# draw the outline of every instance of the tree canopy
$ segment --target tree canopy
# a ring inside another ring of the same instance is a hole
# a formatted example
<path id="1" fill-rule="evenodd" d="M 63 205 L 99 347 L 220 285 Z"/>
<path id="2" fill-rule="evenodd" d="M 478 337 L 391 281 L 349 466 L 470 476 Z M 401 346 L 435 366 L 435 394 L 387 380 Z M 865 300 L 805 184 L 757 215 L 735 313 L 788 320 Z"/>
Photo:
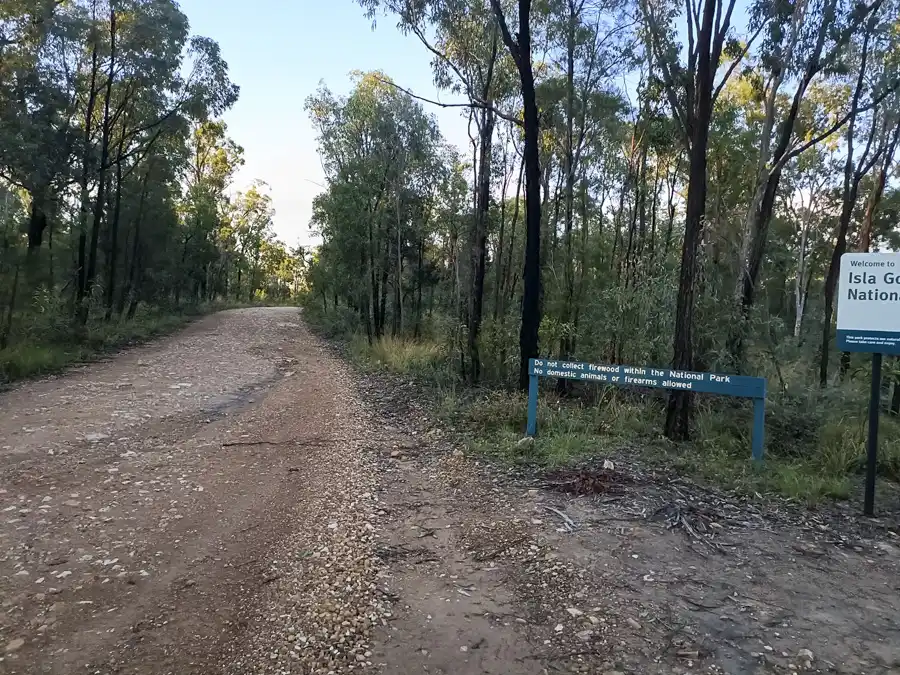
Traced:
<path id="1" fill-rule="evenodd" d="M 895 0 L 838 0 L 756 1 L 741 7 L 733 0 L 609 0 L 357 0 L 370 19 L 393 18 L 402 33 L 416 37 L 433 68 L 435 85 L 461 97 L 454 103 L 429 101 L 383 73 L 357 74 L 349 98 L 336 98 L 324 87 L 307 102 L 329 179 L 313 215 L 324 239 L 313 264 L 312 290 L 321 303 L 349 306 L 371 341 L 385 335 L 434 335 L 456 355 L 461 378 L 522 385 L 528 358 L 539 356 L 774 375 L 782 392 L 808 386 L 842 386 L 852 365 L 848 354 L 835 361 L 832 335 L 838 259 L 844 251 L 890 249 L 895 245 L 900 121 L 900 7 Z M 432 105 L 453 106 L 470 121 L 471 146 L 457 154 L 447 147 L 427 112 Z M 679 391 L 670 397 L 665 432 L 674 439 L 690 434 L 691 394 Z"/>
<path id="2" fill-rule="evenodd" d="M 70 333 L 96 320 L 110 322 L 132 318 L 140 307 L 172 307 L 225 298 L 287 297 L 295 286 L 302 255 L 289 251 L 273 237 L 271 200 L 262 182 L 239 194 L 232 194 L 234 174 L 242 162 L 242 148 L 229 137 L 221 115 L 235 103 L 240 92 L 214 39 L 190 34 L 188 20 L 174 0 L 13 0 L 0 8 L 0 215 L 0 284 L 3 315 L 0 319 L 0 347 L 27 338 L 36 329 L 35 314 L 59 318 L 59 333 Z"/>

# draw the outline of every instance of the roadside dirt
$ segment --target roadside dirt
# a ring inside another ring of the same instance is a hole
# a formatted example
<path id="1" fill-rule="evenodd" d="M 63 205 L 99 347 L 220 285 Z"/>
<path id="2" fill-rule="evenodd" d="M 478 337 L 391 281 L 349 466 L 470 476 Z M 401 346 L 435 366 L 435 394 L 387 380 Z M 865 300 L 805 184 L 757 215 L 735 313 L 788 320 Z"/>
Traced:
<path id="1" fill-rule="evenodd" d="M 853 514 L 765 511 L 663 475 L 642 474 L 618 458 L 584 496 L 569 493 L 586 478 L 521 476 L 468 458 L 430 417 L 415 385 L 392 377 L 359 377 L 303 326 L 295 309 L 262 308 L 225 312 L 203 319 L 177 335 L 59 377 L 30 383 L 0 395 L 0 673 L 522 673 L 685 673 L 900 672 L 900 543 L 895 522 L 859 521 Z"/>

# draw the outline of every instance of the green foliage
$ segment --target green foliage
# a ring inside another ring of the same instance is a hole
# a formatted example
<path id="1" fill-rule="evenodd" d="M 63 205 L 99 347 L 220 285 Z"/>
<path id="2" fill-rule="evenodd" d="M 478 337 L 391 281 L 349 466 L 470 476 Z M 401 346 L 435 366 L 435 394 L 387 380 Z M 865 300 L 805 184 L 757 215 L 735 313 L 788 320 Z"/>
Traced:
<path id="1" fill-rule="evenodd" d="M 187 311 L 176 314 L 167 313 L 145 307 L 139 309 L 132 320 L 117 322 L 105 322 L 102 314 L 82 327 L 77 327 L 66 321 L 65 314 L 54 312 L 31 314 L 19 325 L 21 333 L 11 346 L 0 350 L 0 386 L 25 378 L 56 373 L 68 367 L 147 340 L 172 331 L 205 312 L 221 309 L 222 305 L 193 306 Z"/>
<path id="2" fill-rule="evenodd" d="M 242 148 L 228 137 L 226 125 L 217 118 L 235 103 L 238 93 L 215 40 L 189 34 L 188 20 L 174 0 L 74 0 L 63 2 L 18 0 L 0 9 L 0 348 L 4 353 L 4 377 L 11 378 L 45 370 L 165 328 L 171 317 L 214 303 L 241 301 L 283 302 L 297 293 L 306 262 L 304 250 L 290 251 L 272 235 L 272 203 L 262 182 L 232 197 L 232 181 L 242 162 Z"/>

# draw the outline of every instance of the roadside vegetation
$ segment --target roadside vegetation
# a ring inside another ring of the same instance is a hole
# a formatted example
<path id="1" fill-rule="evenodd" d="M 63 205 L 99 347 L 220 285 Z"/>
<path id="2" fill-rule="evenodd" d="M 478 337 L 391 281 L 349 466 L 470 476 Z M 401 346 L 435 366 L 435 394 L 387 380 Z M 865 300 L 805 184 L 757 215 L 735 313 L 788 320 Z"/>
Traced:
<path id="1" fill-rule="evenodd" d="M 4 4 L 0 16 L 0 384 L 31 375 L 47 373 L 117 347 L 167 331 L 202 311 L 236 303 L 285 302 L 298 292 L 305 252 L 289 249 L 273 236 L 273 207 L 265 184 L 257 181 L 237 193 L 232 182 L 243 161 L 243 149 L 229 135 L 221 116 L 236 102 L 240 88 L 229 79 L 228 67 L 215 40 L 190 34 L 188 20 L 173 0 L 121 2 L 114 0 L 21 0 Z"/>
<path id="2" fill-rule="evenodd" d="M 326 332 L 349 336 L 363 361 L 432 382 L 448 419 L 472 432 L 473 444 L 486 454 L 516 462 L 571 463 L 615 453 L 646 457 L 749 491 L 775 491 L 811 502 L 854 492 L 863 462 L 869 358 L 835 350 L 834 327 L 839 263 L 842 253 L 896 250 L 900 207 L 900 35 L 897 31 L 898 0 L 790 2 L 718 0 L 613 0 L 609 2 L 506 0 L 357 0 L 379 30 L 398 30 L 419 43 L 446 98 L 434 102 L 383 72 L 355 72 L 348 95 L 336 94 L 324 84 L 306 101 L 328 184 L 313 206 L 313 221 L 323 240 L 311 259 L 307 304 Z M 750 404 L 678 391 L 651 393 L 543 380 L 538 440 L 531 449 L 514 447 L 524 430 L 528 359 L 539 358 L 761 376 L 768 378 L 767 461 L 761 470 L 750 466 Z M 888 482 L 900 478 L 900 368 L 891 357 L 886 364 L 880 476 Z M 456 106 L 468 124 L 470 145 L 449 147 L 430 111 L 435 106 Z"/>
<path id="3" fill-rule="evenodd" d="M 600 464 L 606 459 L 679 472 L 713 485 L 751 496 L 777 494 L 810 506 L 832 499 L 848 499 L 859 491 L 864 473 L 868 396 L 868 383 L 864 370 L 838 390 L 821 390 L 813 386 L 771 391 L 767 402 L 765 460 L 761 468 L 751 463 L 752 402 L 721 397 L 700 395 L 695 411 L 693 434 L 689 441 L 673 442 L 659 432 L 665 417 L 666 395 L 655 391 L 576 383 L 560 396 L 554 380 L 542 378 L 537 418 L 538 434 L 534 443 L 520 443 L 525 433 L 527 396 L 509 383 L 485 382 L 475 387 L 460 378 L 453 345 L 428 329 L 418 338 L 384 336 L 370 344 L 349 310 L 339 307 L 325 312 L 313 297 L 306 297 L 305 319 L 324 337 L 342 344 L 356 366 L 366 372 L 385 372 L 416 381 L 440 421 L 461 434 L 473 452 L 491 461 L 542 469 Z M 880 503 L 895 499 L 900 481 L 900 418 L 889 412 L 882 419 L 879 470 L 882 481 Z"/>

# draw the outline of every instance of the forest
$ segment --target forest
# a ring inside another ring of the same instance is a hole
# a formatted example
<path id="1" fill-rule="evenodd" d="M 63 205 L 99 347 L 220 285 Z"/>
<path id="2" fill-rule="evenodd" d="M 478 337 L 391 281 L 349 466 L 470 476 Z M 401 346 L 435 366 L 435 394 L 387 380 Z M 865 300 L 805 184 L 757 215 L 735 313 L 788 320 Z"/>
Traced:
<path id="1" fill-rule="evenodd" d="M 274 237 L 272 200 L 264 183 L 257 181 L 242 192 L 233 192 L 233 177 L 243 162 L 241 146 L 230 136 L 221 115 L 236 102 L 240 88 L 230 80 L 227 64 L 215 40 L 191 34 L 188 21 L 175 0 L 4 0 L 0 5 L 0 382 L 57 368 L 90 353 L 148 335 L 201 306 L 224 303 L 285 300 L 298 290 L 304 252 L 287 248 Z"/>
<path id="2" fill-rule="evenodd" d="M 768 377 L 767 475 L 750 476 L 748 407 L 676 390 L 663 397 L 548 381 L 541 423 L 551 427 L 543 443 L 545 459 L 555 461 L 615 442 L 619 447 L 656 446 L 704 472 L 722 471 L 739 480 L 801 496 L 848 496 L 864 456 L 869 358 L 837 352 L 834 335 L 839 259 L 844 252 L 891 251 L 898 246 L 900 106 L 900 3 L 886 0 L 356 0 L 375 30 L 394 30 L 419 43 L 439 89 L 456 95 L 455 103 L 428 100 L 382 71 L 357 71 L 349 95 L 335 95 L 325 83 L 306 100 L 328 184 L 314 202 L 313 223 L 323 239 L 309 264 L 307 308 L 329 334 L 357 335 L 369 359 L 403 372 L 429 374 L 452 400 L 469 397 L 468 418 L 483 435 L 515 440 L 524 428 L 524 398 L 529 358 L 542 357 Z M 891 358 L 885 362 L 881 476 L 900 478 L 900 368 Z M 453 107 L 468 121 L 470 144 L 460 149 L 446 143 L 433 116 L 434 106 Z"/>

